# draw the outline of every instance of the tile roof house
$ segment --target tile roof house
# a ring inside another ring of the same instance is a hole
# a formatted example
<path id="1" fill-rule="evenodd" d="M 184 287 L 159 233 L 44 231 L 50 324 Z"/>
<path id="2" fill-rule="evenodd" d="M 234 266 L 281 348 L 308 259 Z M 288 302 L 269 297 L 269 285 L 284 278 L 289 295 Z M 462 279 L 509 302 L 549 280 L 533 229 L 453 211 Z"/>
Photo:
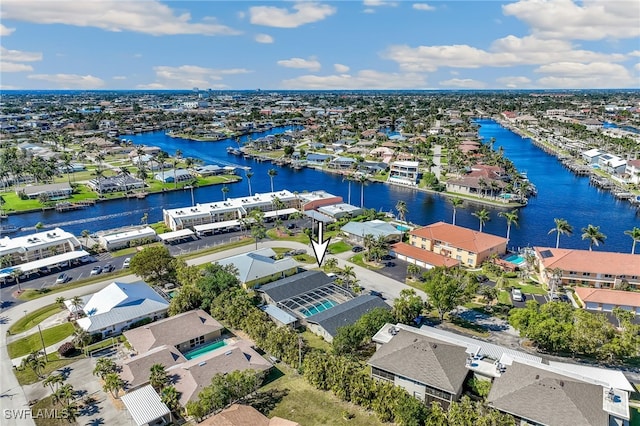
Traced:
<path id="1" fill-rule="evenodd" d="M 640 316 L 640 293 L 627 291 L 594 288 L 582 287 L 574 287 L 574 292 L 582 303 L 585 309 L 593 311 L 610 312 L 616 307 L 631 311 Z"/>
<path id="2" fill-rule="evenodd" d="M 222 266 L 233 265 L 238 272 L 237 277 L 243 286 L 247 288 L 260 284 L 268 283 L 294 274 L 298 272 L 299 266 L 298 262 L 291 257 L 287 257 L 277 260 L 275 258 L 276 254 L 270 247 L 222 259 L 216 262 Z"/>
<path id="3" fill-rule="evenodd" d="M 466 228 L 442 222 L 438 222 L 409 232 L 409 242 L 412 246 L 460 261 L 464 266 L 477 267 L 494 254 L 500 256 L 506 253 L 507 239 L 502 237 L 476 231 Z"/>
<path id="4" fill-rule="evenodd" d="M 277 416 L 270 419 L 251 406 L 245 405 L 234 404 L 228 408 L 198 424 L 198 426 L 300 426 L 300 424 Z"/>
<path id="5" fill-rule="evenodd" d="M 82 297 L 82 310 L 86 316 L 78 319 L 76 324 L 90 334 L 99 334 L 105 337 L 119 333 L 128 328 L 131 324 L 146 318 L 156 320 L 165 316 L 169 306 L 168 302 L 154 290 L 144 282 L 130 283 L 114 282 L 96 293 Z"/>
<path id="6" fill-rule="evenodd" d="M 446 256 L 428 251 L 403 242 L 399 242 L 390 246 L 390 254 L 401 260 L 408 262 L 427 269 L 440 266 L 448 268 L 460 265 L 460 261 Z"/>
<path id="7" fill-rule="evenodd" d="M 467 352 L 464 346 L 449 343 L 405 330 L 399 328 L 391 339 L 382 345 L 368 361 L 375 379 L 387 381 L 404 388 L 412 395 L 428 404 L 432 401 L 438 401 L 444 408 L 448 408 L 451 401 L 455 401 L 461 396 L 463 385 L 470 370 L 466 369 Z"/>
<path id="8" fill-rule="evenodd" d="M 578 285 L 598 287 L 613 287 L 620 284 L 624 280 L 637 289 L 640 285 L 640 258 L 636 255 L 625 253 L 607 252 L 569 249 L 542 247 L 533 247 L 542 281 L 548 285 L 553 277 L 553 270 L 558 269 L 562 270 L 561 280 L 563 285 Z"/>

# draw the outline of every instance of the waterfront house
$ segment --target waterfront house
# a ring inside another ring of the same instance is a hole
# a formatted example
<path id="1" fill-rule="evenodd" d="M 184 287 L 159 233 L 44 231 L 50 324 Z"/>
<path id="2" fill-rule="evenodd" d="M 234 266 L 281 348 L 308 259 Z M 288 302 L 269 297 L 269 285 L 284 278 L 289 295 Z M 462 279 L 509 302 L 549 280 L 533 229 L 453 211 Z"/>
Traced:
<path id="1" fill-rule="evenodd" d="M 146 226 L 133 228 L 117 230 L 113 232 L 106 232 L 98 237 L 99 244 L 105 249 L 109 251 L 128 247 L 132 245 L 139 245 L 148 242 L 152 242 L 157 240 L 157 234 L 153 228 Z"/>
<path id="2" fill-rule="evenodd" d="M 447 191 L 458 193 L 468 194 L 478 196 L 489 196 L 494 197 L 501 193 L 506 185 L 506 178 L 504 170 L 500 167 L 481 164 L 474 164 L 469 171 L 469 172 L 457 178 L 447 179 L 446 186 Z"/>
<path id="3" fill-rule="evenodd" d="M 164 183 L 177 183 L 189 181 L 194 179 L 194 177 L 189 170 L 181 169 L 170 169 L 168 170 L 164 170 L 164 172 L 157 173 L 154 175 L 154 179 Z"/>
<path id="4" fill-rule="evenodd" d="M 343 202 L 343 198 L 339 196 L 334 195 L 322 190 L 318 190 L 320 191 L 304 192 L 297 195 L 299 199 L 300 204 L 300 208 L 302 211 L 315 210 L 320 207 L 330 205 L 339 204 Z"/>
<path id="5" fill-rule="evenodd" d="M 599 156 L 598 161 L 599 167 L 605 171 L 610 174 L 621 174 L 625 172 L 626 166 L 626 160 L 619 157 L 611 154 L 606 153 Z"/>
<path id="6" fill-rule="evenodd" d="M 203 177 L 217 175 L 225 174 L 226 169 L 217 165 L 202 165 L 204 166 L 199 166 L 194 169 L 195 174 L 198 176 Z"/>
<path id="7" fill-rule="evenodd" d="M 353 158 L 349 157 L 338 157 L 333 159 L 329 162 L 328 167 L 333 169 L 344 170 L 352 169 L 357 165 L 357 160 Z"/>
<path id="8" fill-rule="evenodd" d="M 505 238 L 486 233 L 483 233 L 466 228 L 442 222 L 438 222 L 424 227 L 415 229 L 409 232 L 409 244 L 420 249 L 435 253 L 459 261 L 462 265 L 473 268 L 481 266 L 484 261 L 489 259 L 494 255 L 501 256 L 505 254 L 507 241 Z"/>
<path id="9" fill-rule="evenodd" d="M 318 212 L 330 217 L 334 219 L 339 219 L 345 217 L 355 217 L 364 213 L 364 209 L 347 203 L 338 203 L 340 204 L 328 205 L 317 208 Z"/>
<path id="10" fill-rule="evenodd" d="M 541 281 L 546 285 L 551 287 L 551 280 L 559 279 L 559 285 L 577 285 L 601 288 L 614 288 L 625 282 L 638 289 L 640 285 L 640 262 L 637 255 L 622 253 L 571 249 L 541 247 L 534 247 L 534 251 Z M 556 270 L 561 272 L 558 277 L 553 276 Z"/>
<path id="11" fill-rule="evenodd" d="M 574 292 L 584 308 L 589 311 L 600 312 L 612 312 L 614 308 L 618 307 L 625 310 L 632 312 L 636 315 L 640 315 L 640 293 L 638 292 L 576 286 Z"/>
<path id="12" fill-rule="evenodd" d="M 349 222 L 342 227 L 341 230 L 347 237 L 347 239 L 350 243 L 360 245 L 364 244 L 364 240 L 367 235 L 370 235 L 376 239 L 381 237 L 385 239 L 386 242 L 392 243 L 400 241 L 402 237 L 402 231 L 398 230 L 395 226 L 387 222 L 379 220 L 372 220 L 374 221 L 360 222 Z"/>
<path id="13" fill-rule="evenodd" d="M 309 153 L 306 158 L 308 167 L 309 166 L 321 167 L 323 166 L 329 161 L 333 158 L 333 156 L 328 154 L 313 153 Z"/>
<path id="14" fill-rule="evenodd" d="M 640 158 L 635 160 L 631 160 L 627 161 L 625 172 L 628 176 L 628 182 L 636 185 L 640 184 Z"/>
<path id="15" fill-rule="evenodd" d="M 237 272 L 236 276 L 243 287 L 248 288 L 258 285 L 267 283 L 298 273 L 299 265 L 292 257 L 286 257 L 276 260 L 276 253 L 270 248 L 264 248 L 262 249 L 225 258 L 216 262 L 224 267 L 230 265 L 235 268 Z"/>
<path id="16" fill-rule="evenodd" d="M 582 152 L 581 156 L 584 161 L 589 165 L 596 164 L 598 164 L 599 157 L 604 154 L 604 152 L 598 149 L 595 148 Z"/>
<path id="17" fill-rule="evenodd" d="M 81 296 L 81 309 L 83 316 L 77 320 L 77 325 L 91 335 L 97 334 L 102 338 L 119 334 L 142 320 L 153 321 L 165 317 L 169 306 L 168 302 L 146 283 L 141 281 L 134 283 L 126 283 L 114 282 L 96 293 L 88 295 Z M 75 313 L 76 308 L 68 299 L 65 304 L 71 313 Z"/>
<path id="18" fill-rule="evenodd" d="M 102 194 L 121 191 L 126 192 L 131 190 L 144 188 L 146 183 L 142 180 L 128 174 L 121 173 L 115 176 L 96 178 L 92 179 L 88 182 L 88 186 L 99 194 Z"/>
<path id="19" fill-rule="evenodd" d="M 28 199 L 37 199 L 41 196 L 45 196 L 50 200 L 57 200 L 69 198 L 74 191 L 68 183 L 64 182 L 65 183 L 60 183 L 40 185 L 28 185 L 16 190 L 16 194 L 23 193 Z"/>
<path id="20" fill-rule="evenodd" d="M 388 179 L 388 182 L 401 184 L 404 185 L 414 186 L 418 184 L 420 178 L 419 161 L 395 161 L 390 163 L 390 171 Z"/>

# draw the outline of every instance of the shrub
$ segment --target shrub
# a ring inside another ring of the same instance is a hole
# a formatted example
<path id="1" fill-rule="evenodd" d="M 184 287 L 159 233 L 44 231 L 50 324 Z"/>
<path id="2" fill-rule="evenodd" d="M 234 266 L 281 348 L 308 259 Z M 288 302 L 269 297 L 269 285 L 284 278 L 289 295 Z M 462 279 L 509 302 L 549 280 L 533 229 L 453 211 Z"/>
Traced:
<path id="1" fill-rule="evenodd" d="M 481 380 L 473 378 L 469 381 L 469 385 L 472 391 L 477 395 L 483 398 L 487 397 L 490 391 L 491 387 L 491 382 L 487 380 Z"/>
<path id="2" fill-rule="evenodd" d="M 63 344 L 58 348 L 58 352 L 61 356 L 66 357 L 73 355 L 75 353 L 76 349 L 73 343 L 71 342 L 67 342 Z"/>
<path id="3" fill-rule="evenodd" d="M 508 272 L 504 274 L 505 279 L 506 278 L 517 278 L 518 275 L 517 272 Z"/>
<path id="4" fill-rule="evenodd" d="M 152 322 L 152 319 L 148 317 L 135 322 L 130 325 L 129 329 L 133 329 L 150 323 Z"/>

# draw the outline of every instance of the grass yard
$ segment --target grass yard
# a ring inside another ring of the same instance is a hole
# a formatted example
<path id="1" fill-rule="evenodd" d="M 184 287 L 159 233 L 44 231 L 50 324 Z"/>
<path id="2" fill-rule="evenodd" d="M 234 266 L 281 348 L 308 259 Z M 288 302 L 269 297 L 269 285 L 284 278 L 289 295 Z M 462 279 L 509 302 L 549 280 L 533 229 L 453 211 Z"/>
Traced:
<path id="1" fill-rule="evenodd" d="M 61 359 L 58 353 L 52 353 L 47 356 L 48 361 L 42 373 L 41 374 L 46 377 L 56 370 L 61 369 L 79 360 L 84 358 L 84 355 L 80 355 L 72 358 L 63 358 Z M 23 386 L 35 383 L 41 380 L 33 371 L 32 369 L 27 367 L 23 369 L 21 368 L 14 370 L 15 375 L 20 385 Z"/>
<path id="2" fill-rule="evenodd" d="M 509 294 L 510 293 L 505 290 L 500 290 L 498 294 L 498 302 L 503 304 L 510 305 L 512 304 L 512 302 Z"/>
<path id="3" fill-rule="evenodd" d="M 540 286 L 529 284 L 522 284 L 515 282 L 511 284 L 514 287 L 521 289 L 523 293 L 528 294 L 532 294 L 543 295 L 547 294 L 547 291 Z"/>
<path id="4" fill-rule="evenodd" d="M 319 336 L 306 330 L 302 333 L 301 333 L 308 347 L 315 349 L 319 349 L 326 352 L 330 352 L 332 347 L 331 344 Z"/>
<path id="5" fill-rule="evenodd" d="M 9 329 L 9 334 L 18 334 L 34 327 L 46 319 L 62 311 L 64 309 L 58 304 L 50 304 L 34 311 L 21 318 L 12 325 Z"/>
<path id="6" fill-rule="evenodd" d="M 351 250 L 351 246 L 347 243 L 343 241 L 339 241 L 337 242 L 329 245 L 328 248 L 328 252 L 331 254 L 337 254 L 345 252 Z"/>
<path id="7" fill-rule="evenodd" d="M 378 267 L 368 264 L 364 262 L 364 253 L 359 253 L 359 254 L 352 256 L 348 261 L 364 268 L 375 271 L 376 270 L 380 269 L 384 266 L 382 265 L 378 266 Z"/>
<path id="8" fill-rule="evenodd" d="M 11 359 L 27 355 L 34 351 L 42 350 L 42 342 L 40 333 L 34 333 L 24 338 L 8 344 L 7 347 L 8 354 Z M 71 322 L 62 324 L 43 330 L 42 331 L 42 338 L 46 347 L 54 344 L 73 334 L 74 330 L 74 326 Z"/>
<path id="9" fill-rule="evenodd" d="M 330 392 L 317 390 L 305 381 L 303 377 L 282 364 L 278 364 L 278 368 L 285 374 L 262 388 L 260 391 L 277 390 L 288 390 L 288 392 L 269 414 L 269 417 L 277 416 L 291 420 L 306 426 L 323 426 L 327 425 L 338 426 L 342 425 L 361 426 L 374 426 L 383 425 L 372 412 L 367 412 L 355 405 L 341 401 Z M 346 411 L 356 416 L 346 421 L 341 414 Z"/>
<path id="10" fill-rule="evenodd" d="M 277 241 L 291 241 L 298 242 L 304 244 L 309 244 L 309 238 L 306 234 L 302 233 L 297 233 L 293 235 L 289 236 L 289 235 L 284 236 L 275 229 L 269 229 L 267 232 L 267 238 Z"/>

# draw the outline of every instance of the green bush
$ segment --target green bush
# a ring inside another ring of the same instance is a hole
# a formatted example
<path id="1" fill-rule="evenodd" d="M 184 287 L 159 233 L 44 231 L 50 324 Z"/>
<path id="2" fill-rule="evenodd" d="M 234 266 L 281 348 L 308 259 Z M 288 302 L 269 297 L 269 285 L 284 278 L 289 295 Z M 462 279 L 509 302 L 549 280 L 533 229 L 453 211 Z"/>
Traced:
<path id="1" fill-rule="evenodd" d="M 133 329 L 148 324 L 152 322 L 152 319 L 148 317 L 135 322 L 130 325 L 129 329 Z"/>
<path id="2" fill-rule="evenodd" d="M 482 380 L 474 378 L 469 380 L 469 385 L 473 393 L 483 398 L 487 397 L 490 391 L 491 387 L 491 382 L 487 380 Z"/>

